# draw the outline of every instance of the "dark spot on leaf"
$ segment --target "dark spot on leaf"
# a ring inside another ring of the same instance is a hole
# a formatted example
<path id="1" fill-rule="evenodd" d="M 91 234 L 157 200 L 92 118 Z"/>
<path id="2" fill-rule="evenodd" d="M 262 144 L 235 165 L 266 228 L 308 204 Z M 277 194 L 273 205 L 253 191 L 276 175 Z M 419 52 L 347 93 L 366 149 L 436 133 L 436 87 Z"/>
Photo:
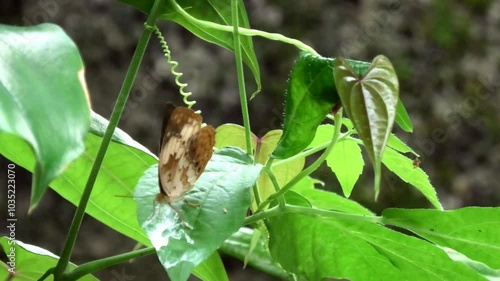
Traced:
<path id="1" fill-rule="evenodd" d="M 431 227 L 430 231 L 434 231 L 433 227 L 432 229 Z"/>
<path id="2" fill-rule="evenodd" d="M 482 230 L 480 229 L 478 229 L 478 232 L 482 232 Z"/>

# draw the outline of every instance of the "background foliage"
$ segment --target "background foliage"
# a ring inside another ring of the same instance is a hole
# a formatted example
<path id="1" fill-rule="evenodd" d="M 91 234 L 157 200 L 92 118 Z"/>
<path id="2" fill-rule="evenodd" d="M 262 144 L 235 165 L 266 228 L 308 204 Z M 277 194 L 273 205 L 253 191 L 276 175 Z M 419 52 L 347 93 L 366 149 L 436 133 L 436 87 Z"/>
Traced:
<path id="1" fill-rule="evenodd" d="M 446 210 L 468 205 L 498 206 L 500 201 L 497 172 L 500 168 L 500 129 L 498 125 L 500 98 L 497 94 L 500 60 L 499 41 L 500 5 L 499 1 L 432 1 L 407 3 L 402 1 L 297 1 L 293 6 L 287 1 L 260 1 L 245 2 L 252 26 L 262 30 L 279 32 L 305 41 L 325 56 L 342 56 L 367 61 L 381 52 L 391 59 L 400 79 L 401 96 L 414 123 L 414 135 L 399 133 L 423 158 L 422 166 L 429 175 Z M 58 4 L 50 10 L 39 1 L 13 1 L 5 3 L 0 13 L 0 22 L 12 24 L 58 23 L 74 39 L 82 54 L 86 67 L 86 74 L 94 110 L 108 118 L 142 27 L 145 17 L 131 8 L 114 1 L 74 1 L 53 1 Z M 217 126 L 223 123 L 242 123 L 232 53 L 199 40 L 177 25 L 162 23 L 161 27 L 185 77 L 207 123 Z M 153 151 L 157 151 L 162 103 L 177 92 L 159 45 L 151 44 L 120 127 Z M 264 89 L 250 104 L 253 131 L 262 137 L 268 130 L 281 128 L 285 81 L 297 54 L 296 48 L 262 39 L 255 39 L 254 44 L 258 53 Z M 28 209 L 31 174 L 23 180 L 18 176 L 19 196 L 27 201 L 18 200 L 18 239 L 58 253 L 75 208 L 51 191 L 42 200 L 38 209 L 29 217 L 23 217 Z M 134 243 L 89 218 L 84 224 L 72 262 L 76 263 L 117 253 L 116 249 L 130 250 Z M 385 171 L 382 181 L 390 188 L 382 189 L 378 203 L 373 202 L 372 188 L 355 188 L 352 197 L 377 212 L 386 207 L 429 207 L 427 201 L 410 187 Z M 141 278 L 164 278 L 164 270 L 153 255 L 129 265 L 121 265 L 95 275 L 109 281 L 122 273 L 141 272 Z M 315 176 L 331 183 L 326 187 L 341 193 L 337 180 L 324 166 L 325 174 L 319 170 Z M 238 276 L 230 276 L 230 280 L 246 280 L 245 274 L 255 277 L 254 272 L 240 271 L 241 265 L 227 260 L 235 265 Z M 371 186 L 373 179 L 368 165 L 359 185 Z M 2 168 L 8 164 L 2 159 Z M 180 104 L 180 98 L 174 102 Z"/>

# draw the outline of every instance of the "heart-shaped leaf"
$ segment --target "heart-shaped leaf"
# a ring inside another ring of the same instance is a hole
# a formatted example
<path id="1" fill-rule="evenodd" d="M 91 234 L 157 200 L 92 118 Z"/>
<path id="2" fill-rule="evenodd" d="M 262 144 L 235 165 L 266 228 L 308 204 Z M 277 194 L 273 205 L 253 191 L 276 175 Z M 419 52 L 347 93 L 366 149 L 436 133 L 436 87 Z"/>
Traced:
<path id="1" fill-rule="evenodd" d="M 363 76 L 359 76 L 347 63 L 343 58 L 338 58 L 335 62 L 335 70 L 334 72 L 335 82 L 341 101 L 365 146 L 372 161 L 375 173 L 375 196 L 377 197 L 380 189 L 381 169 L 381 159 L 394 123 L 396 114 L 396 110 L 399 99 L 399 83 L 394 68 L 388 59 L 384 56 L 379 56 L 375 57 L 367 73 Z"/>
<path id="2" fill-rule="evenodd" d="M 42 24 L 34 27 L 19 27 L 0 25 L 0 150 L 8 153 L 9 148 L 3 146 L 18 137 L 28 143 L 36 159 L 33 175 L 30 209 L 34 209 L 51 181 L 63 172 L 66 166 L 84 151 L 84 139 L 90 124 L 89 103 L 83 73 L 83 64 L 77 48 L 62 29 L 52 24 Z"/>
<path id="3" fill-rule="evenodd" d="M 155 203 L 153 199 L 159 191 L 158 183 L 157 164 L 147 170 L 137 185 L 135 195 L 138 206 L 137 216 L 141 225 L 148 235 L 157 252 L 159 259 L 168 272 L 170 279 L 174 281 L 187 280 L 193 268 L 210 256 L 229 237 L 241 227 L 250 203 L 250 187 L 254 185 L 263 166 L 253 164 L 253 159 L 240 149 L 232 147 L 226 147 L 220 150 L 215 151 L 205 170 L 196 183 L 194 188 L 185 194 L 185 201 L 179 201 L 171 204 L 182 214 L 182 222 L 174 208 L 168 204 Z"/>

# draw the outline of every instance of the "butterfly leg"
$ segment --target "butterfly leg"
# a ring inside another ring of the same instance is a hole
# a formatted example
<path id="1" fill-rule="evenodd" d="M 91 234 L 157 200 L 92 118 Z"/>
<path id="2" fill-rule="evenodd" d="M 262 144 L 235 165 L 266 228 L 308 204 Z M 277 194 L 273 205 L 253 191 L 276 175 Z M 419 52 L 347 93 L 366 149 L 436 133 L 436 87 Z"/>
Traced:
<path id="1" fill-rule="evenodd" d="M 184 227 L 192 229 L 192 228 L 184 219 L 182 215 L 180 210 L 171 203 L 168 203 L 170 207 L 172 207 L 173 210 L 177 213 L 179 218 L 184 226 Z"/>
<path id="2" fill-rule="evenodd" d="M 153 200 L 153 212 L 148 219 L 148 221 L 152 219 L 154 216 L 156 212 L 156 200 Z"/>
<path id="3" fill-rule="evenodd" d="M 198 203 L 191 202 L 186 199 L 184 199 L 184 202 L 189 205 L 193 207 L 197 207 L 202 206 L 200 205 L 202 204 Z"/>

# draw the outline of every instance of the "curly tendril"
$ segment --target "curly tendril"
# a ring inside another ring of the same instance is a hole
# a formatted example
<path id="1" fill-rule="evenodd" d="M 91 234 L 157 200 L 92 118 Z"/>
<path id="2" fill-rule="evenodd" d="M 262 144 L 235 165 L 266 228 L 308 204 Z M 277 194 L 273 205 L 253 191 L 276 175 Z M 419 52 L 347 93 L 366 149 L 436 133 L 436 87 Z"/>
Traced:
<path id="1" fill-rule="evenodd" d="M 175 82 L 178 87 L 179 85 L 179 92 L 183 97 L 183 101 L 187 106 L 190 110 L 191 108 L 197 101 L 189 101 L 188 98 L 193 94 L 190 92 L 185 92 L 184 90 L 188 83 L 182 83 L 180 80 L 183 74 L 174 70 L 178 67 L 179 63 L 171 59 L 171 53 L 169 49 L 166 41 L 157 26 L 154 27 L 154 32 L 159 40 L 165 56 L 168 62 L 171 66 L 171 72 L 175 77 Z M 196 111 L 196 113 L 200 113 L 200 111 Z"/>

